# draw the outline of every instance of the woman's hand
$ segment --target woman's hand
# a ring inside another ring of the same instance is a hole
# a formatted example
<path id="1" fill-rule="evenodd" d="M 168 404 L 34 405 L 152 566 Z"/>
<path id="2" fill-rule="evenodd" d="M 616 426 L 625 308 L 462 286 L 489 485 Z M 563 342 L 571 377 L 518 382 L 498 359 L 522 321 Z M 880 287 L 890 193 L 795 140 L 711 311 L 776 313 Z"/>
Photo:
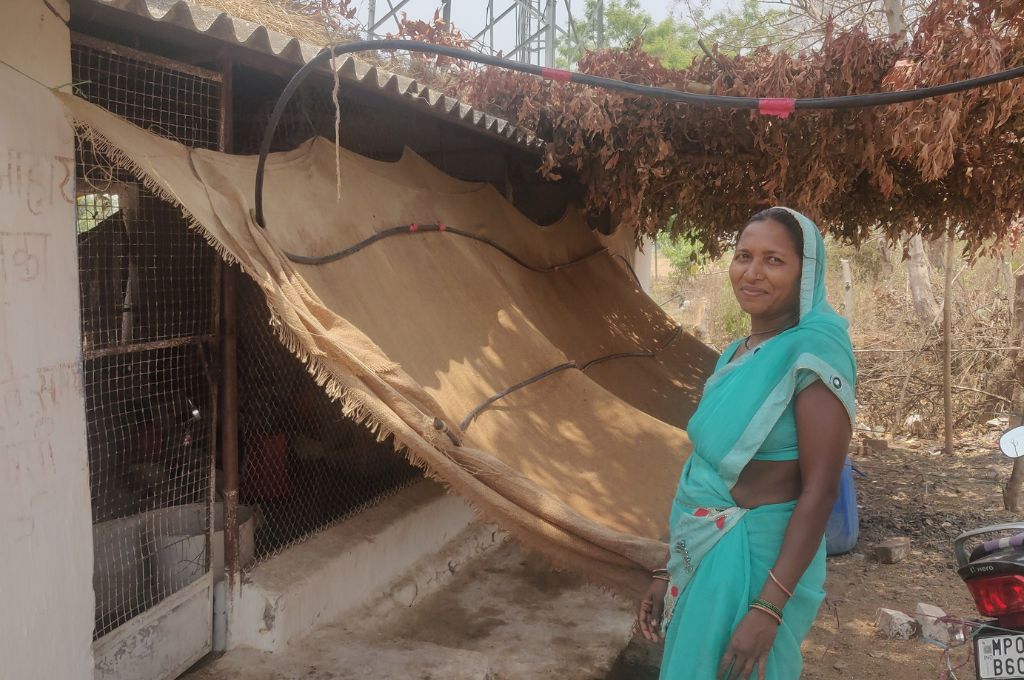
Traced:
<path id="1" fill-rule="evenodd" d="M 668 586 L 667 581 L 660 579 L 652 579 L 652 582 L 639 605 L 638 619 L 640 630 L 645 639 L 652 642 L 658 642 L 663 640 L 661 629 L 664 601 Z"/>
<path id="2" fill-rule="evenodd" d="M 778 623 L 768 614 L 752 608 L 744 617 L 734 632 L 719 668 L 719 677 L 723 680 L 748 680 L 756 667 L 759 680 L 765 680 L 765 664 L 777 633 Z"/>

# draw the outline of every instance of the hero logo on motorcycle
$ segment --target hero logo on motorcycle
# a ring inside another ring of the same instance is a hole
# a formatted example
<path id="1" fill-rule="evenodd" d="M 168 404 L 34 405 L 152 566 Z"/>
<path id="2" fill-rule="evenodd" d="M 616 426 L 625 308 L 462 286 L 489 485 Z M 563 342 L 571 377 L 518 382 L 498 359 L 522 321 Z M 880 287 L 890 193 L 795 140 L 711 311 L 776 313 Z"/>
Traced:
<path id="1" fill-rule="evenodd" d="M 979 677 L 985 680 L 1020 678 L 1024 677 L 1024 635 L 1005 635 L 979 639 L 977 645 Z"/>

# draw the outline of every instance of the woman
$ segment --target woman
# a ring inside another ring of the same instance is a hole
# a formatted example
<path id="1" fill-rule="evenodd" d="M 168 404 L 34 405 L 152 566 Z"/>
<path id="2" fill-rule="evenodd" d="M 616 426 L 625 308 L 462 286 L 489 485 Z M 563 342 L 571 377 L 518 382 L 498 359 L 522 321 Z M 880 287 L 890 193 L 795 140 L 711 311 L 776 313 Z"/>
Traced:
<path id="1" fill-rule="evenodd" d="M 823 534 L 835 498 L 851 435 L 854 412 L 855 366 L 846 323 L 825 301 L 825 255 L 823 237 L 809 218 L 785 208 L 772 208 L 755 214 L 741 230 L 729 272 L 735 296 L 751 320 L 751 334 L 730 344 L 722 354 L 687 428 L 694 449 L 682 472 L 670 516 L 670 548 L 666 568 L 657 570 L 640 608 L 640 627 L 649 640 L 665 639 L 662 680 L 749 680 L 797 680 L 802 668 L 800 646 L 824 597 L 825 561 Z"/>

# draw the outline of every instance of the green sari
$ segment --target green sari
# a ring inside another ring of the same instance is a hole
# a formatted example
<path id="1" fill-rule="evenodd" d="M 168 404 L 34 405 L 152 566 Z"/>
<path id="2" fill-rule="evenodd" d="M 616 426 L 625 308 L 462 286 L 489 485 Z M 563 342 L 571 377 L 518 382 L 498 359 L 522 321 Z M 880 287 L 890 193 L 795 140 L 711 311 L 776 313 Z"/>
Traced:
<path id="1" fill-rule="evenodd" d="M 800 317 L 796 326 L 762 343 L 756 350 L 730 361 L 739 342 L 733 343 L 722 355 L 687 428 L 694 449 L 683 469 L 670 515 L 670 586 L 666 601 L 666 635 L 661 680 L 713 680 L 732 634 L 749 609 L 749 603 L 758 596 L 778 555 L 795 502 L 762 506 L 750 510 L 737 507 L 730 490 L 808 377 L 821 380 L 842 401 L 852 423 L 855 416 L 855 365 L 846 323 L 825 300 L 825 245 L 817 226 L 803 215 L 793 211 L 803 230 L 804 248 L 800 287 Z M 784 618 L 766 664 L 767 680 L 797 680 L 803 667 L 799 646 L 811 627 L 824 596 L 825 555 L 824 541 L 783 610 Z"/>

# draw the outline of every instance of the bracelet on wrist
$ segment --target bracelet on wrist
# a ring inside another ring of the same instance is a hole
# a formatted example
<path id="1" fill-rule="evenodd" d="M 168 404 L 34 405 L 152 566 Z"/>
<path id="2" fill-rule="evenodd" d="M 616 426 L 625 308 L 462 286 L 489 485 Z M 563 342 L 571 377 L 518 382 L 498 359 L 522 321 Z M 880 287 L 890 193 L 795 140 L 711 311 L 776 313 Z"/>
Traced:
<path id="1" fill-rule="evenodd" d="M 783 614 L 781 608 L 770 601 L 763 598 L 757 598 L 750 603 L 750 608 L 756 608 L 772 615 L 781 625 Z"/>
<path id="2" fill-rule="evenodd" d="M 782 590 L 789 598 L 793 598 L 793 592 L 789 589 L 784 586 L 774 573 L 773 569 L 769 569 L 768 574 L 770 578 L 775 584 L 778 588 Z"/>
<path id="3" fill-rule="evenodd" d="M 782 625 L 782 620 L 781 616 L 776 613 L 768 608 L 756 603 L 752 603 L 750 606 L 750 610 L 756 610 L 761 612 L 767 615 L 775 621 L 778 625 Z"/>

